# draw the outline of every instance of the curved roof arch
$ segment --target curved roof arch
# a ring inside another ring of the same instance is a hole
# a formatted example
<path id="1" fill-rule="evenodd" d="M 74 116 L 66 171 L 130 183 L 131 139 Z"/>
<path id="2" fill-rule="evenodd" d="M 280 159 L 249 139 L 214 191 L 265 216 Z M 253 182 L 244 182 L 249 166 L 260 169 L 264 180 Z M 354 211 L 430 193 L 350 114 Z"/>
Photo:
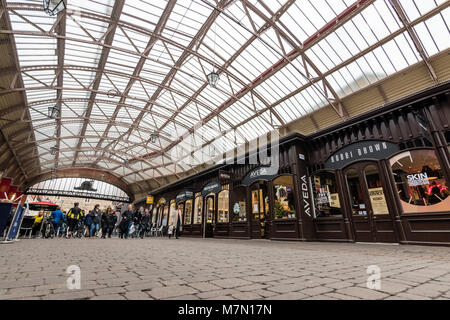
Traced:
<path id="1" fill-rule="evenodd" d="M 130 203 L 131 199 L 126 192 L 115 186 L 108 183 L 96 180 L 81 178 L 53 178 L 55 179 L 41 181 L 30 187 L 26 192 L 26 194 L 35 195 L 50 195 L 61 196 L 78 197 L 96 199 L 107 200 L 121 202 Z"/>
<path id="2" fill-rule="evenodd" d="M 119 0 L 67 0 L 67 9 L 55 17 L 48 17 L 42 10 L 42 0 L 0 0 L 0 42 L 8 44 L 13 58 L 1 63 L 0 96 L 5 98 L 0 107 L 0 127 L 3 138 L 8 141 L 25 182 L 53 169 L 88 168 L 110 171 L 128 183 L 140 184 L 151 179 L 159 184 L 167 177 L 194 171 L 196 166 L 181 162 L 172 155 L 184 152 L 199 160 L 211 158 L 210 150 L 224 152 L 274 130 L 287 127 L 300 118 L 309 117 L 317 129 L 355 115 L 344 103 L 345 98 L 381 82 L 410 68 L 424 67 L 432 84 L 445 81 L 433 65 L 432 58 L 450 52 L 450 0 L 444 0 L 206 0 L 177 1 Z M 221 78 L 216 88 L 209 87 L 205 76 L 214 69 L 220 72 Z M 313 114 L 324 108 L 332 109 L 332 119 L 315 119 Z M 56 106 L 61 115 L 55 119 L 48 119 L 48 108 Z M 57 147 L 56 156 L 50 153 L 52 147 Z M 156 142 L 151 142 L 153 134 L 158 136 Z"/>

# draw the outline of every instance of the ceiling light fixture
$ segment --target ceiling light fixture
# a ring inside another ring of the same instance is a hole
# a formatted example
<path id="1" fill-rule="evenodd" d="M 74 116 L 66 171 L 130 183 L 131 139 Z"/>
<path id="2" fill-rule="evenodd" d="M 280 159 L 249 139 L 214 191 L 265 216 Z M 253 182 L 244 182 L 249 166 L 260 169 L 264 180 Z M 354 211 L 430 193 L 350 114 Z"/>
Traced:
<path id="1" fill-rule="evenodd" d="M 59 109 L 55 106 L 51 107 L 49 107 L 48 110 L 48 117 L 51 119 L 56 119 L 59 115 Z"/>
<path id="2" fill-rule="evenodd" d="M 207 79 L 209 84 L 212 88 L 216 88 L 218 82 L 220 78 L 218 71 L 216 72 L 213 65 L 213 71 L 209 74 L 207 75 Z M 214 27 L 214 47 L 213 51 L 214 55 L 214 65 L 216 65 L 216 37 L 217 35 L 216 30 L 217 22 L 215 22 Z"/>
<path id="3" fill-rule="evenodd" d="M 157 139 L 159 138 L 159 134 L 157 133 L 153 133 L 150 135 L 150 139 L 151 143 L 154 143 L 152 144 L 156 143 Z"/>
<path id="4" fill-rule="evenodd" d="M 209 84 L 212 88 L 216 88 L 217 83 L 220 78 L 219 74 L 216 71 L 212 70 L 214 71 L 207 75 L 208 82 Z"/>
<path id="5" fill-rule="evenodd" d="M 52 147 L 51 146 L 50 151 L 51 155 L 56 155 L 58 151 L 58 147 L 56 146 Z"/>
<path id="6" fill-rule="evenodd" d="M 44 10 L 49 16 L 55 16 L 62 11 L 66 9 L 66 5 L 65 0 L 43 0 L 43 4 Z"/>

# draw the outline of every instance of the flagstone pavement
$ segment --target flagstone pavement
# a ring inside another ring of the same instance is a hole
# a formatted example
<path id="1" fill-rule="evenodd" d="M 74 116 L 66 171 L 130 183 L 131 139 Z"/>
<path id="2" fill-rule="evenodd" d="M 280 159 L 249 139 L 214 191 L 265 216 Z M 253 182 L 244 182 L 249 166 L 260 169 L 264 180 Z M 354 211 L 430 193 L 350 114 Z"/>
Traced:
<path id="1" fill-rule="evenodd" d="M 0 245 L 0 299 L 64 299 L 138 300 L 145 299 L 203 299 L 226 300 L 280 299 L 285 300 L 313 299 L 317 300 L 366 299 L 421 299 L 450 299 L 450 247 L 401 246 L 358 244 L 276 242 L 262 240 L 231 240 L 183 238 L 178 240 L 172 239 L 150 238 L 145 240 L 95 239 L 85 239 L 23 240 L 15 244 Z M 73 290 L 67 288 L 67 268 L 74 265 L 80 268 L 81 288 Z M 375 290 L 367 288 L 368 266 L 378 266 L 380 271 L 381 288 Z"/>

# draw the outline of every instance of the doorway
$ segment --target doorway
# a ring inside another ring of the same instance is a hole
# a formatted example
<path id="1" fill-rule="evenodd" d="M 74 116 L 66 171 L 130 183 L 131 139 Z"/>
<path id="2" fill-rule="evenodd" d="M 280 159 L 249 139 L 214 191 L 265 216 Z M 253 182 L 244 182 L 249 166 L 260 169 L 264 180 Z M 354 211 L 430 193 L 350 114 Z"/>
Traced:
<path id="1" fill-rule="evenodd" d="M 365 162 L 352 165 L 343 171 L 347 185 L 351 211 L 351 218 L 356 241 L 361 242 L 398 243 L 393 220 L 390 214 L 385 192 L 385 183 L 380 174 L 380 170 L 377 162 Z"/>
<path id="2" fill-rule="evenodd" d="M 205 216 L 203 228 L 204 237 L 207 238 L 213 237 L 213 231 L 215 226 L 216 220 L 216 208 L 215 204 L 216 200 L 215 201 L 216 196 L 215 194 L 211 194 L 205 197 Z"/>
<path id="3" fill-rule="evenodd" d="M 267 219 L 269 212 L 269 206 L 268 193 L 267 182 L 261 181 L 251 186 L 251 199 L 252 221 L 252 238 L 268 238 L 267 225 Z"/>
<path id="4" fill-rule="evenodd" d="M 180 232 L 184 231 L 183 230 L 185 212 L 185 204 L 186 203 L 182 202 L 178 204 L 178 211 L 179 209 L 181 213 L 180 222 Z"/>

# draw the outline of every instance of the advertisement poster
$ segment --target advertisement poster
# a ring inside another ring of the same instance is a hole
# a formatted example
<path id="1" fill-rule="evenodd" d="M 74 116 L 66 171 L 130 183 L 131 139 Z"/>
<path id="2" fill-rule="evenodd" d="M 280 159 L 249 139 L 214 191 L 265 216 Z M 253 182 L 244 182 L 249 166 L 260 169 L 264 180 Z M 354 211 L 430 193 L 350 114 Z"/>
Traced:
<path id="1" fill-rule="evenodd" d="M 384 192 L 382 187 L 378 188 L 375 188 L 369 189 L 369 196 L 371 201 L 373 212 L 375 215 L 380 214 L 387 214 L 389 213 L 385 197 Z"/>
<path id="2" fill-rule="evenodd" d="M 24 207 L 18 206 L 9 230 L 7 236 L 7 240 L 13 240 L 17 238 L 19 234 L 20 227 L 22 223 L 23 217 L 25 212 L 25 208 Z"/>
<path id="3" fill-rule="evenodd" d="M 330 194 L 330 207 L 335 208 L 341 208 L 340 203 L 339 197 L 338 193 L 334 193 Z"/>

